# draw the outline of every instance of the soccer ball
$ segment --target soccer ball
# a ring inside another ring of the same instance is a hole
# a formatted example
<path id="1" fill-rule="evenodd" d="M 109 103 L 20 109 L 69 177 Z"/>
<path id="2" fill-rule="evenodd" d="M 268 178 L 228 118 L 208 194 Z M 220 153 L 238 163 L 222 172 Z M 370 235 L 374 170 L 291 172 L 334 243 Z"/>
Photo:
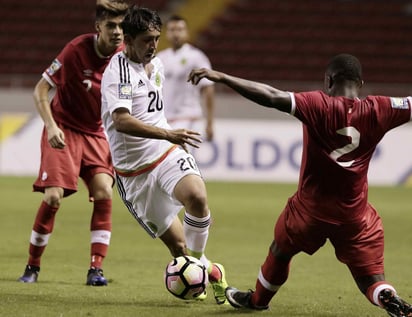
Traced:
<path id="1" fill-rule="evenodd" d="M 164 276 L 166 288 L 172 294 L 180 299 L 189 300 L 194 299 L 204 292 L 208 283 L 208 275 L 205 267 L 200 260 L 194 257 L 185 255 L 175 258 L 167 265 Z"/>

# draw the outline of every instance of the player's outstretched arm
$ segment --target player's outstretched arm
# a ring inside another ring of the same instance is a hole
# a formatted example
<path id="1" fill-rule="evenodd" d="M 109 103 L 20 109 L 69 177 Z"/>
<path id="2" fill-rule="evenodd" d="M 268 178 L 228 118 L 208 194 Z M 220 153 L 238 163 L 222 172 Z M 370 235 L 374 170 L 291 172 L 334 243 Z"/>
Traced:
<path id="1" fill-rule="evenodd" d="M 212 81 L 224 84 L 231 88 L 246 98 L 265 107 L 275 108 L 281 111 L 290 113 L 291 107 L 291 98 L 289 93 L 275 88 L 265 84 L 243 79 L 210 69 L 203 68 L 199 69 L 193 69 L 189 75 L 188 81 L 195 85 L 203 78 L 206 78 Z"/>

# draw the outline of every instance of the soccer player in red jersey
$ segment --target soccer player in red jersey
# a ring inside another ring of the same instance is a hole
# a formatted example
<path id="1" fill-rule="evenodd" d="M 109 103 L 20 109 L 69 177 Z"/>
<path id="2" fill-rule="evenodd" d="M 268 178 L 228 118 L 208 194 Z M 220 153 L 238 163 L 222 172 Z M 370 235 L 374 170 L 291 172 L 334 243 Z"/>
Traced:
<path id="1" fill-rule="evenodd" d="M 83 179 L 89 191 L 89 200 L 94 204 L 90 227 L 91 233 L 91 260 L 86 282 L 87 285 L 97 286 L 108 285 L 101 268 L 108 249 L 111 235 L 112 189 L 114 182 L 113 168 L 108 144 L 103 130 L 100 112 L 101 104 L 101 94 L 100 90 L 102 74 L 112 55 L 123 48 L 123 33 L 120 25 L 128 7 L 127 2 L 111 0 L 100 0 L 96 6 L 96 33 L 80 35 L 69 42 L 42 75 L 34 90 L 34 98 L 37 110 L 44 122 L 41 144 L 41 164 L 38 177 L 33 186 L 33 190 L 44 193 L 43 200 L 37 212 L 30 238 L 29 257 L 24 273 L 18 280 L 25 283 L 36 282 L 39 274 L 41 258 L 53 230 L 55 215 L 59 208 L 63 197 L 67 197 L 77 191 L 79 176 Z M 49 101 L 49 92 L 52 88 L 56 89 L 54 97 Z"/>
<path id="2" fill-rule="evenodd" d="M 205 69 L 194 69 L 189 76 L 189 81 L 196 85 L 202 77 L 225 84 L 243 96 L 263 106 L 273 108 L 291 114 L 303 123 L 303 149 L 300 176 L 297 192 L 289 199 L 275 226 L 274 237 L 266 259 L 261 267 L 256 283 L 256 291 L 243 292 L 231 287 L 226 289 L 227 300 L 235 307 L 259 310 L 268 309 L 269 302 L 288 278 L 290 262 L 293 256 L 302 251 L 310 255 L 316 252 L 329 239 L 334 247 L 337 259 L 347 265 L 360 290 L 372 304 L 379 306 L 386 310 L 390 316 L 412 316 L 412 307 L 398 296 L 393 286 L 384 277 L 384 234 L 381 219 L 374 208 L 368 201 L 368 187 L 367 174 L 370 161 L 377 145 L 386 132 L 411 120 L 412 97 L 399 98 L 380 96 L 369 96 L 363 99 L 358 98 L 363 83 L 361 64 L 357 58 L 348 54 L 341 54 L 332 58 L 325 71 L 325 92 L 317 91 L 294 93 L 279 90 L 268 85 L 234 77 L 217 71 Z"/>

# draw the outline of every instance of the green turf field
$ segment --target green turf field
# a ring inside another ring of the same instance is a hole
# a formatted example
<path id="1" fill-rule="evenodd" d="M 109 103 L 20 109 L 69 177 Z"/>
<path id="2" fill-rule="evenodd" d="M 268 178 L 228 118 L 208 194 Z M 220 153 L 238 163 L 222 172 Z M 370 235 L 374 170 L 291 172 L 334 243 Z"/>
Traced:
<path id="1" fill-rule="evenodd" d="M 110 283 L 108 287 L 95 288 L 84 286 L 89 262 L 89 226 L 91 205 L 87 200 L 87 194 L 82 184 L 79 193 L 64 200 L 62 206 L 57 215 L 54 232 L 44 255 L 38 284 L 22 284 L 15 281 L 23 271 L 27 258 L 28 242 L 34 217 L 41 198 L 40 194 L 31 192 L 32 178 L 0 177 L 0 316 L 77 316 L 232 316 L 314 316 L 319 317 L 386 316 L 385 312 L 371 305 L 357 289 L 346 267 L 337 261 L 329 243 L 312 257 L 302 254 L 297 256 L 292 263 L 290 278 L 271 303 L 271 311 L 259 312 L 239 312 L 229 306 L 216 306 L 211 295 L 205 302 L 185 302 L 175 298 L 167 292 L 163 284 L 163 270 L 171 258 L 160 240 L 152 240 L 127 212 L 116 195 L 114 203 L 112 243 L 103 269 Z M 213 219 L 207 251 L 209 258 L 225 265 L 229 284 L 242 289 L 253 288 L 258 271 L 272 238 L 273 223 L 289 196 L 295 189 L 295 185 L 229 183 L 207 183 Z M 412 302 L 411 248 L 412 242 L 412 207 L 411 187 L 372 187 L 370 191 L 370 199 L 380 212 L 384 222 L 386 233 L 386 278 L 393 283 L 401 296 Z"/>

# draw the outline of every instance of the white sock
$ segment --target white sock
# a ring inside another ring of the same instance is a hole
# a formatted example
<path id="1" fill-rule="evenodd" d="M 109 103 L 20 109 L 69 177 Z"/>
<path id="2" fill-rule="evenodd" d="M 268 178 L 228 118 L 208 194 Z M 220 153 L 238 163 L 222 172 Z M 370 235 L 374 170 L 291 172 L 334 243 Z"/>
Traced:
<path id="1" fill-rule="evenodd" d="M 196 217 L 185 212 L 184 217 L 183 225 L 184 233 L 188 250 L 198 256 L 195 257 L 201 258 L 203 254 L 206 247 L 209 232 L 210 220 L 210 213 L 208 216 L 201 218 Z"/>
<path id="2" fill-rule="evenodd" d="M 373 302 L 378 306 L 382 306 L 379 300 L 379 293 L 384 289 L 389 289 L 393 291 L 396 295 L 396 290 L 391 285 L 387 284 L 381 284 L 375 288 L 373 292 Z"/>

